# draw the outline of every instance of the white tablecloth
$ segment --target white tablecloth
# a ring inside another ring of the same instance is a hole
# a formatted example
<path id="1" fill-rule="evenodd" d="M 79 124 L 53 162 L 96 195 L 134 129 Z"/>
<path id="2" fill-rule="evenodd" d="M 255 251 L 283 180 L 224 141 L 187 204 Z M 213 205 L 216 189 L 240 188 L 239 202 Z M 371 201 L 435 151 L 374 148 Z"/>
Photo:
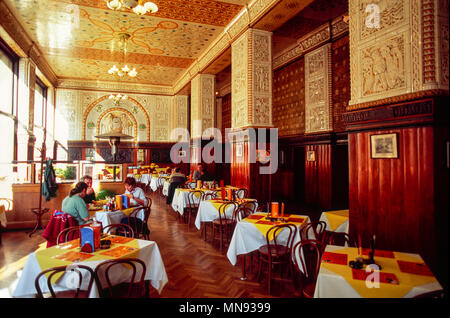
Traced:
<path id="1" fill-rule="evenodd" d="M 267 244 L 266 237 L 258 230 L 254 224 L 242 220 L 242 221 L 237 222 L 227 253 L 227 256 L 232 265 L 236 264 L 238 255 L 247 254 L 259 249 L 260 247 Z M 288 231 L 284 230 L 278 234 L 277 238 L 277 242 L 284 245 L 287 238 Z M 294 239 L 294 244 L 301 240 L 299 231 L 298 230 Z M 305 224 L 310 222 L 309 217 L 304 215 L 298 215 L 298 217 L 302 217 L 306 218 Z"/>
<path id="2" fill-rule="evenodd" d="M 316 298 L 360 298 L 362 297 L 358 291 L 349 284 L 343 276 L 336 273 L 321 266 L 317 279 L 314 296 Z M 422 276 L 420 275 L 406 274 L 406 277 L 400 277 L 399 280 L 400 285 L 402 284 L 411 285 L 411 290 L 406 289 L 406 294 L 402 297 L 407 298 L 414 297 L 421 294 L 439 290 L 442 290 L 442 287 L 437 280 L 431 278 L 431 281 L 423 285 L 414 286 L 413 281 L 415 276 Z M 389 297 L 389 294 L 383 290 L 388 284 L 379 282 L 379 288 L 374 287 L 370 289 L 374 292 L 373 297 L 380 297 L 385 298 Z M 328 245 L 325 250 L 325 252 L 331 252 L 341 250 L 345 247 L 339 246 Z M 419 262 L 422 262 L 422 258 L 417 254 L 401 253 L 409 258 L 415 259 Z M 386 270 L 381 263 L 380 259 L 376 255 L 374 260 L 382 266 L 381 271 Z M 360 285 L 367 289 L 365 281 L 361 281 Z M 391 272 L 393 268 L 388 268 L 387 271 Z M 347 265 L 335 265 L 338 266 L 349 266 Z M 396 288 L 396 286 L 387 286 L 390 287 Z M 400 274 L 393 272 L 397 275 Z"/>
<path id="3" fill-rule="evenodd" d="M 153 241 L 142 240 L 138 240 L 139 246 L 139 254 L 138 258 L 145 262 L 147 270 L 146 271 L 145 280 L 149 280 L 154 288 L 160 293 L 164 287 L 168 280 L 164 265 L 157 243 Z M 17 285 L 13 293 L 13 297 L 32 297 L 37 294 L 35 287 L 35 279 L 42 270 L 38 262 L 36 256 L 36 251 L 29 255 Z M 116 265 L 111 272 L 111 282 L 115 285 L 130 279 L 123 272 L 127 270 Z M 67 290 L 73 277 L 70 272 L 63 275 L 54 286 L 55 292 Z M 86 260 L 75 264 L 80 264 L 88 266 L 94 270 L 96 266 L 105 260 L 90 261 Z M 47 286 L 47 282 L 45 276 L 40 279 L 40 284 L 41 290 L 45 293 L 49 292 Z M 92 298 L 98 298 L 99 296 L 95 281 L 94 282 L 89 297 Z M 83 282 L 82 289 L 86 290 L 87 288 L 89 274 L 82 270 L 83 276 Z"/>
<path id="4" fill-rule="evenodd" d="M 164 183 L 162 192 L 164 196 L 168 196 L 168 191 L 170 183 L 166 180 Z"/>
<path id="5" fill-rule="evenodd" d="M 210 200 L 207 200 L 200 202 L 199 208 L 197 214 L 195 222 L 195 225 L 200 231 L 201 227 L 201 222 L 210 222 L 218 218 L 218 213 L 219 213 L 218 209 L 214 206 Z M 225 212 L 225 214 L 227 218 L 231 218 L 232 216 L 231 214 L 233 210 L 232 206 L 229 206 Z M 256 210 L 257 208 L 257 204 L 255 201 L 256 205 Z"/>
<path id="6" fill-rule="evenodd" d="M 138 181 L 144 183 L 147 187 L 150 184 L 151 180 L 151 174 L 142 174 L 139 179 Z"/>
<path id="7" fill-rule="evenodd" d="M 162 175 L 156 176 L 152 175 L 151 178 L 150 184 L 150 188 L 154 191 L 157 191 L 158 187 L 159 184 L 164 183 L 166 179 L 165 180 L 166 175 Z"/>
<path id="8" fill-rule="evenodd" d="M 121 223 L 122 218 L 124 218 L 128 216 L 119 210 L 115 211 L 104 211 L 102 210 L 95 213 L 95 217 L 97 221 L 101 222 L 103 228 L 111 224 L 120 223 Z M 141 210 L 136 215 L 139 219 L 144 220 L 144 212 L 145 211 Z"/>

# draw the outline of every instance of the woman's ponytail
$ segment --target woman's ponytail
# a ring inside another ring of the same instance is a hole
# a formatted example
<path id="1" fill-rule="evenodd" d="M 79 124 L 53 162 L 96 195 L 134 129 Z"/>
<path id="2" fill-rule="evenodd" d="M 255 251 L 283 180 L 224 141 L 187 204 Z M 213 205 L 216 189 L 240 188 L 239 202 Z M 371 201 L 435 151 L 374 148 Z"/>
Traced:
<path id="1" fill-rule="evenodd" d="M 88 188 L 88 185 L 85 183 L 81 181 L 82 182 L 78 182 L 73 189 L 72 188 L 69 194 L 70 198 L 71 197 L 76 194 L 81 193 L 83 190 Z"/>

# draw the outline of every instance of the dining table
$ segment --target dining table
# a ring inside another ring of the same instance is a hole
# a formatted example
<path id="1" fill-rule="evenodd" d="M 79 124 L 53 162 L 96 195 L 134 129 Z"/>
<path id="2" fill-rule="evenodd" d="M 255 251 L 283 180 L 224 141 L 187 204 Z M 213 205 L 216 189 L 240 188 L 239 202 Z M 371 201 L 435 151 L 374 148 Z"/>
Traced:
<path id="1" fill-rule="evenodd" d="M 93 206 L 88 208 L 89 213 L 91 218 L 95 217 L 97 221 L 101 222 L 103 228 L 111 224 L 120 223 L 122 219 L 129 216 L 131 212 L 133 212 L 136 208 L 143 207 L 138 205 L 137 206 L 133 206 L 129 208 L 125 208 L 114 210 L 105 210 L 100 206 Z M 136 213 L 136 217 L 144 221 L 144 212 L 145 211 L 141 210 Z"/>
<path id="2" fill-rule="evenodd" d="M 314 295 L 315 298 L 410 298 L 425 293 L 442 290 L 441 286 L 430 269 L 419 254 L 374 249 L 374 264 L 370 265 L 350 266 L 357 258 L 368 259 L 370 249 L 353 247 L 347 247 L 332 245 L 327 245 L 322 255 L 319 273 L 317 277 Z"/>
<path id="3" fill-rule="evenodd" d="M 111 241 L 111 246 L 107 249 L 98 249 L 91 253 L 81 252 L 80 247 L 79 239 L 71 241 L 44 249 L 38 250 L 29 254 L 12 296 L 23 298 L 34 297 L 37 293 L 35 286 L 35 280 L 39 273 L 47 269 L 58 266 L 67 266 L 71 268 L 81 265 L 87 266 L 94 270 L 96 266 L 105 261 L 114 259 L 127 258 L 137 258 L 143 261 L 146 266 L 145 280 L 149 280 L 151 284 L 160 294 L 168 281 L 164 264 L 157 243 L 152 241 L 138 239 L 112 235 L 109 235 L 103 238 Z M 74 277 L 72 271 L 66 271 L 57 277 L 53 285 L 55 292 L 70 290 L 72 289 Z M 125 266 L 114 266 L 111 271 L 110 276 L 112 285 L 116 285 L 130 280 L 130 272 Z M 81 290 L 87 290 L 89 274 L 86 270 L 80 269 L 82 276 L 82 281 Z M 47 278 L 45 275 L 39 280 L 39 284 L 43 293 L 49 292 L 47 285 Z M 95 281 L 89 293 L 89 298 L 96 298 L 100 297 Z M 141 269 L 139 271 L 136 277 L 140 277 Z"/>
<path id="4" fill-rule="evenodd" d="M 242 256 L 242 280 L 246 280 L 245 267 L 245 256 L 257 250 L 262 246 L 267 244 L 266 234 L 271 227 L 277 225 L 290 223 L 295 225 L 297 229 L 296 233 L 293 239 L 293 245 L 301 240 L 300 229 L 303 225 L 310 222 L 310 218 L 306 215 L 286 214 L 283 217 L 276 220 L 269 218 L 268 212 L 257 212 L 237 222 L 227 251 L 227 257 L 232 265 L 236 265 L 238 256 Z M 288 237 L 288 231 L 284 229 L 277 235 L 277 244 L 285 245 Z"/>
<path id="5" fill-rule="evenodd" d="M 211 222 L 219 218 L 219 210 L 221 205 L 225 203 L 231 202 L 235 202 L 238 204 L 249 202 L 253 202 L 256 204 L 255 208 L 255 212 L 258 206 L 256 199 L 246 198 L 242 199 L 238 199 L 234 201 L 225 200 L 220 198 L 205 200 L 200 202 L 196 218 L 194 223 L 197 229 L 201 230 L 201 224 L 205 222 Z M 230 204 L 224 212 L 226 217 L 230 219 L 234 210 Z"/>
<path id="6" fill-rule="evenodd" d="M 157 191 L 158 187 L 165 181 L 169 179 L 169 175 L 167 174 L 153 174 L 152 176 L 151 174 L 150 187 L 154 192 Z"/>
<path id="7" fill-rule="evenodd" d="M 324 221 L 326 225 L 326 230 L 333 232 L 342 232 L 348 234 L 349 232 L 349 210 L 347 209 L 345 210 L 340 210 L 328 211 L 322 212 L 319 221 Z"/>

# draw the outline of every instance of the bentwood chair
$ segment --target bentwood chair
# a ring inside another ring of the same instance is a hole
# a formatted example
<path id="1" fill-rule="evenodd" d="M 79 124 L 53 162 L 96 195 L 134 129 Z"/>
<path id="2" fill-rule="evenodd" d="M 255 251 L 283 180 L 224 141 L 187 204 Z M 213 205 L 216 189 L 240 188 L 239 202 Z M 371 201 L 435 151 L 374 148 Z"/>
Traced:
<path id="1" fill-rule="evenodd" d="M 234 197 L 237 198 L 248 198 L 248 189 L 244 188 L 240 188 L 240 189 L 234 191 Z"/>
<path id="2" fill-rule="evenodd" d="M 63 243 L 74 240 L 80 237 L 80 226 L 73 226 L 64 229 L 60 232 L 59 233 L 56 240 L 57 245 L 59 245 L 62 243 Z"/>
<path id="3" fill-rule="evenodd" d="M 321 242 L 314 240 L 303 240 L 296 243 L 292 248 L 293 260 L 296 269 L 301 279 L 300 285 L 302 297 L 310 298 L 314 298 L 314 292 L 318 273 L 320 268 L 320 264 L 322 252 L 322 246 Z"/>
<path id="4" fill-rule="evenodd" d="M 323 241 L 325 240 L 325 236 L 326 224 L 324 221 L 316 221 L 314 222 L 310 222 L 303 225 L 300 232 L 302 241 L 303 240 L 309 240 L 314 239 L 318 241 L 323 245 Z M 312 235 L 313 233 L 314 237 Z"/>
<path id="5" fill-rule="evenodd" d="M 187 221 L 188 227 L 190 227 L 191 221 L 191 216 L 195 221 L 195 218 L 197 214 L 200 202 L 203 196 L 203 191 L 197 190 L 192 190 L 194 191 L 189 191 L 187 194 L 188 203 L 186 207 L 186 213 L 185 220 L 187 215 Z"/>
<path id="6" fill-rule="evenodd" d="M 272 280 L 275 279 L 273 273 L 273 269 L 276 265 L 282 267 L 282 265 L 287 266 L 287 272 L 291 273 L 291 251 L 294 239 L 297 232 L 297 227 L 293 224 L 286 223 L 288 224 L 281 224 L 271 227 L 266 234 L 266 245 L 261 246 L 258 250 L 259 257 L 258 262 L 258 282 L 261 277 L 263 263 L 267 264 L 268 270 L 267 285 L 269 294 L 271 294 Z M 287 232 L 283 234 L 284 239 L 282 244 L 280 241 L 280 235 L 282 231 Z M 281 273 L 285 272 L 280 267 L 280 277 L 276 279 L 283 281 L 283 280 L 287 281 L 281 277 Z"/>
<path id="7" fill-rule="evenodd" d="M 356 247 L 356 245 L 353 239 L 347 233 L 341 232 L 325 231 L 323 242 L 323 249 L 325 249 L 326 245 L 334 245 L 341 246 Z"/>
<path id="8" fill-rule="evenodd" d="M 151 211 L 150 207 L 138 207 L 133 210 L 128 216 L 129 217 L 122 218 L 121 223 L 129 225 L 133 230 L 136 238 L 143 238 L 149 240 L 150 231 L 148 227 L 148 221 Z M 143 220 L 138 217 L 140 213 L 144 214 Z"/>
<path id="9" fill-rule="evenodd" d="M 121 236 L 133 238 L 135 237 L 135 234 L 133 229 L 130 225 L 126 224 L 118 223 L 113 223 L 115 224 L 110 224 L 103 228 L 103 233 L 107 234 L 111 234 Z"/>
<path id="10" fill-rule="evenodd" d="M 144 262 L 137 258 L 119 258 L 121 259 L 106 260 L 95 267 L 95 276 L 96 282 L 101 298 L 145 298 L 149 296 L 149 289 L 148 282 L 145 281 L 146 270 L 146 266 Z M 125 281 L 115 285 L 112 279 L 113 276 L 125 278 Z"/>
<path id="11" fill-rule="evenodd" d="M 36 288 L 38 298 L 87 298 L 91 290 L 95 277 L 94 271 L 90 267 L 79 264 L 77 265 L 72 265 L 53 267 L 43 271 L 35 278 L 35 290 Z M 57 273 L 65 275 L 75 275 L 72 277 L 68 277 L 64 286 L 72 289 L 58 292 L 55 292 L 53 287 L 55 282 L 58 281 L 58 277 L 54 275 L 59 274 Z M 41 286 L 41 279 L 44 275 L 47 276 L 46 282 L 47 282 L 48 293 L 43 293 Z M 86 274 L 89 274 L 88 285 L 86 290 L 81 290 L 83 283 L 87 278 Z"/>
<path id="12" fill-rule="evenodd" d="M 236 216 L 237 204 L 234 202 L 224 202 L 219 208 L 218 215 L 217 219 L 213 220 L 212 225 L 212 241 L 214 242 L 216 239 L 216 233 L 219 232 L 220 251 L 222 251 L 222 247 L 226 241 L 227 243 L 231 237 L 234 226 L 236 222 Z"/>

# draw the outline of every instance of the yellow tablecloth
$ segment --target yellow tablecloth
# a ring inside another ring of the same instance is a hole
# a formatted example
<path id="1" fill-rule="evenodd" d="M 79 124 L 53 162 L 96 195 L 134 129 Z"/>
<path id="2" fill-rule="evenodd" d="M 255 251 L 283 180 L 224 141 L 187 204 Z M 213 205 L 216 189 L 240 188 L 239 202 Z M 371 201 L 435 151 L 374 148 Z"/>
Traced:
<path id="1" fill-rule="evenodd" d="M 424 263 L 421 257 L 416 254 L 410 254 L 398 252 L 393 252 L 393 258 L 385 257 L 375 256 L 375 262 L 381 266 L 379 273 L 386 273 L 393 274 L 397 277 L 398 283 L 379 282 L 379 288 L 369 288 L 366 284 L 366 280 L 354 279 L 353 276 L 352 268 L 348 266 L 349 261 L 355 260 L 358 255 L 358 248 L 334 248 L 329 252 L 334 253 L 347 255 L 347 261 L 345 265 L 332 263 L 324 261 L 326 253 L 322 259 L 320 276 L 322 271 L 329 277 L 330 272 L 342 277 L 361 297 L 368 298 L 400 298 L 405 296 L 410 290 L 416 286 L 420 286 L 436 282 L 435 276 L 420 275 L 407 273 L 401 271 L 399 266 L 398 261 L 414 262 L 420 264 Z M 326 285 L 323 281 L 319 284 L 324 284 L 321 288 L 327 289 Z M 328 288 L 338 290 L 337 286 L 329 286 Z M 330 284 L 338 280 L 330 280 Z M 369 271 L 368 275 L 372 274 Z M 421 266 L 427 266 L 425 264 Z"/>
<path id="2" fill-rule="evenodd" d="M 254 224 L 257 229 L 265 236 L 269 229 L 275 225 L 287 224 L 288 223 L 296 225 L 298 228 L 304 224 L 307 220 L 307 218 L 296 215 L 285 214 L 284 218 L 285 222 L 277 221 L 271 221 L 265 218 L 267 215 L 267 213 L 255 213 L 250 216 L 244 219 L 244 221 Z M 269 240 L 273 240 L 273 237 L 269 237 Z M 257 217 L 261 216 L 261 218 Z"/>
<path id="3" fill-rule="evenodd" d="M 112 243 L 110 249 L 100 249 L 92 253 L 84 253 L 80 252 L 79 243 L 75 245 L 75 240 L 59 246 L 55 246 L 45 249 L 36 252 L 36 258 L 42 271 L 52 267 L 68 265 L 83 261 L 94 261 L 128 257 L 138 257 L 139 249 L 138 239 L 133 239 L 125 243 Z M 122 237 L 110 235 L 108 238 L 113 239 L 118 238 L 115 240 L 123 240 Z M 59 275 L 55 275 L 55 279 L 58 279 L 63 273 Z"/>
<path id="4" fill-rule="evenodd" d="M 323 212 L 323 214 L 326 218 L 326 222 L 327 222 L 329 226 L 331 231 L 335 231 L 341 225 L 349 220 L 349 210 L 337 210 L 335 211 L 331 211 Z"/>

